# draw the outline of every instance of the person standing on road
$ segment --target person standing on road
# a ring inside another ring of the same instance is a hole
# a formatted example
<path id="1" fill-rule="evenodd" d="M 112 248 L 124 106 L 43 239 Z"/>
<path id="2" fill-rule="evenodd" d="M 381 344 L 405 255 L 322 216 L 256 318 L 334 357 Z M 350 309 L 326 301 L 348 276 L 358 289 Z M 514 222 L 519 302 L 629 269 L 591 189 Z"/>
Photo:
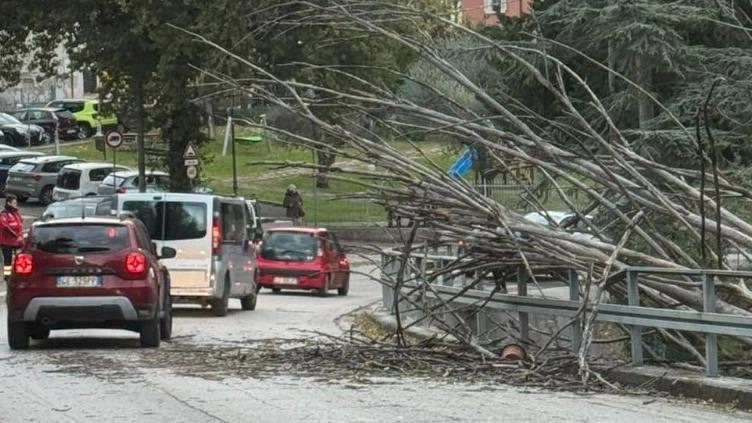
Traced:
<path id="1" fill-rule="evenodd" d="M 295 185 L 291 184 L 287 189 L 283 201 L 283 205 L 286 210 L 286 216 L 292 219 L 293 225 L 297 226 L 302 224 L 302 219 L 305 215 L 305 212 L 303 208 L 303 200 Z"/>
<path id="2" fill-rule="evenodd" d="M 16 195 L 7 194 L 5 200 L 5 205 L 4 209 L 0 214 L 0 249 L 2 252 L 4 266 L 11 265 L 14 252 L 22 246 L 24 242 L 23 235 L 23 219 L 17 208 L 18 203 Z"/>

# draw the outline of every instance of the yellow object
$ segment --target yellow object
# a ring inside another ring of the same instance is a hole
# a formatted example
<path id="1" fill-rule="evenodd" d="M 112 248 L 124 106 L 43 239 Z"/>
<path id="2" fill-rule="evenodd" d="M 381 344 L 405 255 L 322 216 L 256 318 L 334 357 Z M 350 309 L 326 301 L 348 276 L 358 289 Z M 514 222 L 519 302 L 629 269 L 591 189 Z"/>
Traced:
<path id="1" fill-rule="evenodd" d="M 12 268 L 11 266 L 4 266 L 4 276 L 6 277 L 10 276 Z"/>

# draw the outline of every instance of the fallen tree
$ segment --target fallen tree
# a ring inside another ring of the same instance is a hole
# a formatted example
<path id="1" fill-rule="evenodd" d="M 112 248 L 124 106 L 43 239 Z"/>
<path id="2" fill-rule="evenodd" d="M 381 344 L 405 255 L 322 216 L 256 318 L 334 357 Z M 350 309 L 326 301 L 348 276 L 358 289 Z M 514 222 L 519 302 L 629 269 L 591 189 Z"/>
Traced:
<path id="1" fill-rule="evenodd" d="M 333 77 L 351 79 L 349 90 L 278 79 L 275 74 L 197 34 L 191 34 L 255 72 L 256 78 L 239 80 L 204 70 L 223 86 L 258 96 L 311 122 L 329 139 L 338 139 L 335 154 L 376 165 L 378 170 L 343 171 L 336 167 L 327 168 L 335 177 L 361 184 L 371 198 L 436 233 L 436 243 L 470 242 L 474 248 L 467 258 L 442 272 L 491 269 L 503 259 L 522 264 L 534 276 L 534 266 L 565 266 L 579 272 L 596 293 L 608 289 L 612 295 L 624 296 L 624 284 L 605 285 L 611 274 L 634 265 L 682 269 L 712 267 L 729 268 L 726 251 L 733 247 L 743 254 L 752 247 L 752 225 L 735 212 L 749 207 L 752 191 L 724 176 L 707 116 L 712 108 L 714 84 L 709 84 L 705 103 L 697 105 L 696 128 L 689 127 L 640 86 L 612 69 L 570 48 L 567 52 L 592 63 L 593 68 L 632 86 L 672 119 L 673 130 L 683 133 L 687 144 L 697 155 L 698 168 L 669 166 L 635 150 L 626 132 L 615 125 L 606 108 L 583 77 L 550 52 L 557 44 L 531 33 L 531 43 L 499 42 L 434 13 L 373 1 L 327 1 L 323 2 L 297 2 L 299 10 L 268 22 L 266 28 L 323 25 L 407 46 L 447 78 L 453 80 L 483 105 L 483 112 L 466 108 L 427 81 L 417 80 L 395 68 L 388 71 L 432 91 L 434 98 L 445 102 L 441 108 L 415 104 L 341 66 L 309 66 L 330 71 Z M 547 226 L 528 222 L 519 210 L 537 210 L 545 216 L 547 204 L 536 195 L 535 187 L 527 187 L 519 199 L 522 205 L 501 203 L 481 193 L 463 179 L 446 174 L 446 170 L 426 158 L 414 161 L 390 145 L 390 141 L 406 139 L 415 132 L 441 135 L 486 152 L 487 158 L 502 170 L 521 162 L 536 168 L 537 184 L 547 184 L 556 199 L 591 236 L 583 237 L 551 220 Z M 406 23 L 428 19 L 473 40 L 473 47 L 491 59 L 523 68 L 550 97 L 563 120 L 553 121 L 536 113 L 519 100 L 486 90 L 464 74 L 432 46 L 430 34 L 406 35 L 395 22 Z M 656 306 L 702 310 L 702 299 L 698 282 L 682 278 L 646 276 L 639 279 L 641 294 Z M 743 279 L 717 279 L 717 311 L 752 317 L 752 292 Z M 675 331 L 660 331 L 666 339 L 702 360 L 697 338 Z M 312 92 L 318 109 L 330 107 L 350 111 L 348 126 L 325 119 L 309 105 Z M 332 149 L 307 136 L 267 127 L 298 143 Z M 580 352 L 580 365 L 585 376 L 593 319 L 586 319 L 586 339 Z M 475 341 L 466 328 L 447 327 L 457 338 L 471 344 Z M 414 237 L 407 237 L 403 251 L 412 250 Z M 752 346 L 752 339 L 736 338 L 738 345 Z M 277 163 L 283 165 L 317 167 L 300 163 Z M 433 280 L 440 272 L 419 280 Z M 575 99 L 570 92 L 585 93 Z"/>

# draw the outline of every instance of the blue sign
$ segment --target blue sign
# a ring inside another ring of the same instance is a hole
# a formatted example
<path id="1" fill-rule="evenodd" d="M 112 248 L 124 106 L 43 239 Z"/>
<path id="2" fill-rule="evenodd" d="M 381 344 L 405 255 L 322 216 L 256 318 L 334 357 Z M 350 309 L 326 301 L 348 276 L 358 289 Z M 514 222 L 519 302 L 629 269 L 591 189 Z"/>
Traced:
<path id="1" fill-rule="evenodd" d="M 452 165 L 448 171 L 449 176 L 459 178 L 465 175 L 472 167 L 474 160 L 474 154 L 473 150 L 469 149 L 465 149 L 456 162 Z"/>

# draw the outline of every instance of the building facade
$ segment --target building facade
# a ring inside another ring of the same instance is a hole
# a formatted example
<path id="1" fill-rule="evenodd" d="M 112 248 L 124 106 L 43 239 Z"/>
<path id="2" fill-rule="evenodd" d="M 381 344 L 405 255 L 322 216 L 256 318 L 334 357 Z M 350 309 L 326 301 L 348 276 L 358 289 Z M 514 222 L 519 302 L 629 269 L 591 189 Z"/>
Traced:
<path id="1" fill-rule="evenodd" d="M 466 23 L 474 25 L 482 24 L 491 25 L 498 23 L 497 14 L 495 10 L 510 17 L 518 17 L 531 11 L 532 0 L 460 0 L 460 21 Z"/>

